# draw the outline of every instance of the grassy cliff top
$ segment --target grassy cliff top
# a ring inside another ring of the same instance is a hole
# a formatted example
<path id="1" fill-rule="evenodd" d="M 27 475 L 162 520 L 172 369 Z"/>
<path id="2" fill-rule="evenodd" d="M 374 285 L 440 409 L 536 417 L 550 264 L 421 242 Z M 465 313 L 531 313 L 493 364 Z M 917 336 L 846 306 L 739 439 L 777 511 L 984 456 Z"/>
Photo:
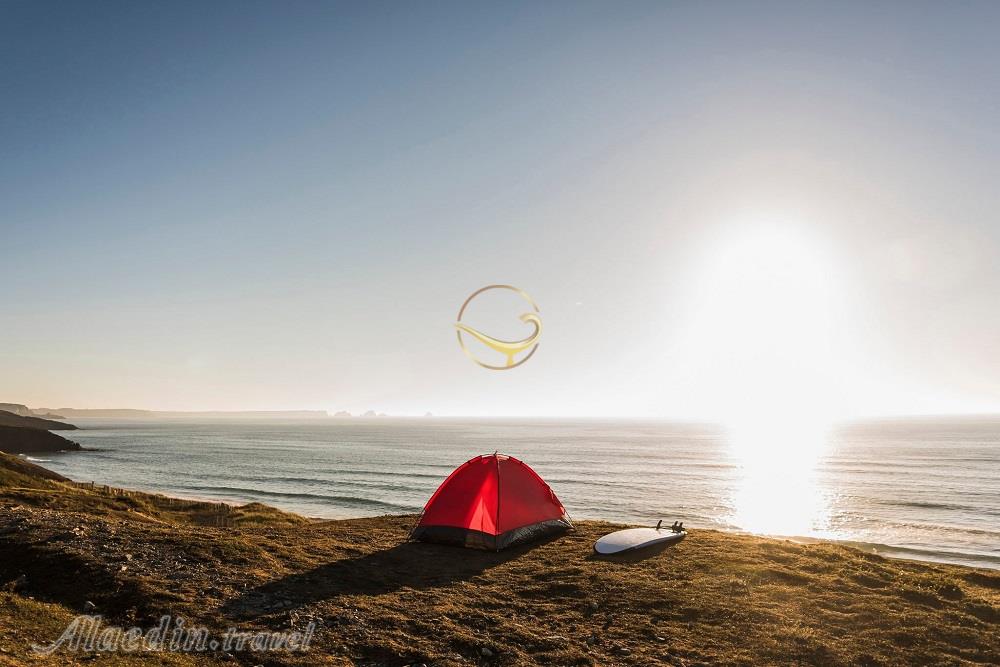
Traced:
<path id="1" fill-rule="evenodd" d="M 803 544 L 694 528 L 682 544 L 643 560 L 609 561 L 593 557 L 592 542 L 620 525 L 581 521 L 574 532 L 538 545 L 497 553 L 404 542 L 415 517 L 382 517 L 337 521 L 312 521 L 259 505 L 232 508 L 71 484 L 12 457 L 0 457 L 0 589 L 0 664 L 63 664 L 87 658 L 88 664 L 504 665 L 799 664 L 833 665 L 1000 664 L 1000 573 L 954 566 L 893 560 L 835 544 Z M 105 655 L 36 657 L 29 655 L 29 643 L 54 640 L 73 614 L 92 608 L 117 625 L 152 624 L 163 613 L 183 614 L 191 622 L 215 628 L 286 629 L 318 624 L 313 647 L 307 654 Z"/>

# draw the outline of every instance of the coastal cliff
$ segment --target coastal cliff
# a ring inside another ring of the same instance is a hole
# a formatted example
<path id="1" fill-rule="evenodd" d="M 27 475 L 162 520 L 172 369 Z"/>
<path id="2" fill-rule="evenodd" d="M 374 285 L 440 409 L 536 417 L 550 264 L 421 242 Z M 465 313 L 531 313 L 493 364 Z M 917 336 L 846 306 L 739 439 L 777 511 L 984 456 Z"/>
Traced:
<path id="1" fill-rule="evenodd" d="M 0 451 L 9 454 L 19 454 L 42 453 L 64 451 L 79 451 L 81 448 L 79 444 L 45 430 L 33 428 L 0 425 Z"/>
<path id="2" fill-rule="evenodd" d="M 54 430 L 78 430 L 75 425 L 63 422 L 31 416 L 24 416 L 8 411 L 0 410 L 0 426 L 20 427 L 45 430 L 49 431 Z"/>
<path id="3" fill-rule="evenodd" d="M 826 665 L 998 664 L 1000 660 L 1000 572 L 890 559 L 833 543 L 807 544 L 695 528 L 678 546 L 643 560 L 609 561 L 593 557 L 593 540 L 621 526 L 597 521 L 578 521 L 575 531 L 549 541 L 496 553 L 406 541 L 414 516 L 389 516 L 317 522 L 256 504 L 235 507 L 62 481 L 28 462 L 0 454 L 0 664 L 191 665 L 351 665 L 405 666 L 638 665 L 779 664 Z M 32 654 L 31 644 L 53 642 L 77 613 L 101 614 L 108 624 L 154 626 L 161 614 L 173 614 L 218 634 L 230 627 L 276 630 L 315 627 L 314 643 L 307 653 L 206 652 L 196 655 Z"/>

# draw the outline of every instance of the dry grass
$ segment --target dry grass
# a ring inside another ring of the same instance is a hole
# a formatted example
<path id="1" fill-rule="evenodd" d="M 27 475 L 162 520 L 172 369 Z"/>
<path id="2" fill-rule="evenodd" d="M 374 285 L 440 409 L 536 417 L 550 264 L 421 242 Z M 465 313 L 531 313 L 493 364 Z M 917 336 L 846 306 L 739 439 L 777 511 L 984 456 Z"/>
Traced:
<path id="1" fill-rule="evenodd" d="M 835 544 L 803 544 L 695 529 L 680 545 L 646 559 L 621 562 L 595 559 L 591 543 L 618 525 L 583 521 L 575 532 L 543 544 L 497 554 L 404 542 L 413 517 L 386 517 L 315 523 L 262 507 L 244 507 L 245 524 L 237 527 L 205 527 L 205 509 L 162 508 L 156 497 L 134 498 L 142 508 L 124 511 L 108 498 L 46 479 L 44 489 L 0 488 L 0 525 L 17 528 L 0 536 L 0 585 L 25 577 L 14 592 L 0 596 L 0 659 L 65 665 L 81 657 L 65 655 L 39 661 L 28 654 L 28 643 L 53 640 L 68 619 L 90 601 L 113 622 L 128 625 L 171 612 L 214 628 L 279 629 L 319 624 L 312 650 L 306 654 L 261 654 L 125 657 L 119 655 L 85 656 L 93 664 L 262 664 L 499 665 L 802 664 L 831 665 L 1000 664 L 1000 573 L 953 566 L 890 560 Z"/>
<path id="2" fill-rule="evenodd" d="M 231 527 L 254 525 L 283 525 L 294 526 L 309 523 L 309 519 L 258 503 L 236 506 L 220 503 L 180 499 L 166 496 L 125 490 L 88 483 L 75 483 L 57 474 L 15 456 L 0 453 L 0 486 L 6 499 L 19 502 L 27 506 L 86 513 L 144 521 Z"/>

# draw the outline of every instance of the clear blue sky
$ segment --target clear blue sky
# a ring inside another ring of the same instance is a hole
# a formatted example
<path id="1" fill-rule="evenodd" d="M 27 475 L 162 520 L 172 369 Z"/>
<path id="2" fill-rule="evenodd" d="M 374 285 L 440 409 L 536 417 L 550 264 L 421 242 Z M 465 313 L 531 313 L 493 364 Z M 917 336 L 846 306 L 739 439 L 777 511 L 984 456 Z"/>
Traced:
<path id="1" fill-rule="evenodd" d="M 851 396 L 849 413 L 1000 410 L 1000 53 L 998 3 L 521 3 L 1 2 L 0 12 L 0 400 L 50 406 L 188 409 L 319 408 L 419 413 L 697 416 L 715 413 L 716 389 L 751 371 L 781 365 L 788 380 Z M 517 284 L 539 301 L 546 327 L 537 357 L 511 373 L 489 373 L 472 365 L 456 347 L 450 323 L 466 294 L 493 281 Z M 800 319 L 802 295 L 783 286 L 812 282 L 823 285 Z M 747 272 L 767 294 L 741 294 Z M 759 274 L 782 265 L 778 290 Z M 791 330 L 797 342 L 760 351 Z"/>

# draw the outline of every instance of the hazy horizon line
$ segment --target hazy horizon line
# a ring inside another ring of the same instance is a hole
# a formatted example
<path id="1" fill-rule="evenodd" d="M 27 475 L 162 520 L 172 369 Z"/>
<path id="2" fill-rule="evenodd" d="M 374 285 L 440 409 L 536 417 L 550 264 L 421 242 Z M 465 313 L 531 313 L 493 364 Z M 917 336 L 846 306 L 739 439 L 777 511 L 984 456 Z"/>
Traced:
<path id="1" fill-rule="evenodd" d="M 61 410 L 110 412 L 115 411 L 167 414 L 202 415 L 276 415 L 302 413 L 315 413 L 317 419 L 378 418 L 421 418 L 476 419 L 522 419 L 599 421 L 604 420 L 625 421 L 678 422 L 713 424 L 725 423 L 727 419 L 721 416 L 714 417 L 686 415 L 632 415 L 610 414 L 599 415 L 533 414 L 472 414 L 438 413 L 431 410 L 397 413 L 382 412 L 373 408 L 358 413 L 343 409 L 303 408 L 253 409 L 173 409 L 122 407 L 30 407 L 25 404 L 9 403 L 29 407 L 32 411 L 45 410 L 57 412 Z M 841 423 L 868 420 L 955 418 L 1000 418 L 1000 408 L 994 412 L 918 412 L 870 413 L 831 418 L 829 423 Z"/>

